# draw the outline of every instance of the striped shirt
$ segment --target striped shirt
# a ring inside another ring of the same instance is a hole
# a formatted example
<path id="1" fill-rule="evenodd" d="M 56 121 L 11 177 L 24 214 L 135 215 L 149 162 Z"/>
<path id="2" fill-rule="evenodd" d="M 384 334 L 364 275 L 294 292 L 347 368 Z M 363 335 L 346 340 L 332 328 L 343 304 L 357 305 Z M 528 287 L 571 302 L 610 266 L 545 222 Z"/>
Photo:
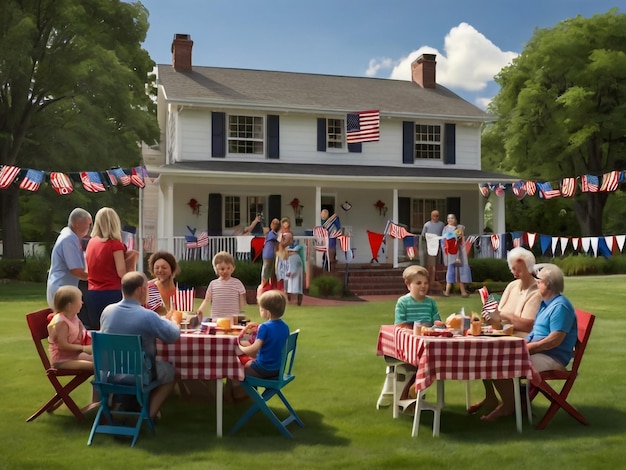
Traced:
<path id="1" fill-rule="evenodd" d="M 405 323 L 412 324 L 415 322 L 423 322 L 432 325 L 434 321 L 441 320 L 439 314 L 437 306 L 433 298 L 426 296 L 423 301 L 418 301 L 413 298 L 410 293 L 408 293 L 398 299 L 395 310 L 395 317 L 394 324 L 400 324 Z"/>
<path id="2" fill-rule="evenodd" d="M 229 316 L 240 314 L 240 301 L 241 295 L 245 295 L 245 288 L 242 282 L 236 278 L 232 277 L 227 280 L 216 279 L 210 282 L 207 293 L 211 295 L 211 319 Z"/>

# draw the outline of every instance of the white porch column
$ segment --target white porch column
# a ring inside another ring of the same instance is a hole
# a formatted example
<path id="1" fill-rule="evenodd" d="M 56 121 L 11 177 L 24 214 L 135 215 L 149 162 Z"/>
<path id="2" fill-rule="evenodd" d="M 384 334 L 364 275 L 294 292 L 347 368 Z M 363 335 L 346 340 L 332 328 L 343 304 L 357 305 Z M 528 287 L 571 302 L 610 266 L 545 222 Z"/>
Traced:
<path id="1" fill-rule="evenodd" d="M 394 223 L 398 221 L 398 190 L 393 188 L 392 205 L 392 219 Z M 399 266 L 398 260 L 399 244 L 399 240 L 396 238 L 394 238 L 393 245 L 394 250 L 393 257 L 393 267 L 396 268 Z"/>
<path id="2" fill-rule="evenodd" d="M 494 225 L 493 230 L 495 234 L 501 234 L 505 233 L 506 229 L 505 224 L 505 195 L 501 196 L 495 196 L 491 198 L 493 214 Z"/>
<path id="3" fill-rule="evenodd" d="M 322 189 L 320 186 L 316 186 L 315 191 L 315 222 L 312 226 L 318 226 L 320 223 L 321 203 L 321 195 Z"/>
<path id="4" fill-rule="evenodd" d="M 163 209 L 159 218 L 159 226 L 158 230 L 159 236 L 166 239 L 166 248 L 170 253 L 174 253 L 174 242 L 173 238 L 174 224 L 174 194 L 173 183 L 169 182 L 159 191 L 159 207 L 162 207 Z"/>

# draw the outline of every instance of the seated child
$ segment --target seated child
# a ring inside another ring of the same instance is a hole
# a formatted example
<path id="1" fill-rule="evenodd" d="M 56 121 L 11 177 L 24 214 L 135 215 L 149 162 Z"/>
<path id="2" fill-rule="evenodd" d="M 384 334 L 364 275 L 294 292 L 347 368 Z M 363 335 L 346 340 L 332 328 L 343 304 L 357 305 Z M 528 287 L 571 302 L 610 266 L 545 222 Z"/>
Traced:
<path id="1" fill-rule="evenodd" d="M 93 370 L 92 348 L 90 338 L 86 333 L 84 326 L 77 315 L 83 304 L 81 291 L 77 287 L 71 286 L 61 286 L 54 295 L 55 313 L 48 325 L 48 333 L 49 351 L 52 365 L 57 368 Z"/>
<path id="2" fill-rule="evenodd" d="M 262 294 L 258 300 L 260 316 L 267 321 L 258 326 L 256 337 L 252 343 L 243 340 L 239 346 L 242 353 L 254 359 L 245 363 L 245 375 L 263 378 L 270 378 L 277 377 L 281 364 L 282 352 L 290 333 L 288 326 L 282 319 L 287 303 L 287 296 L 280 290 L 270 290 Z"/>

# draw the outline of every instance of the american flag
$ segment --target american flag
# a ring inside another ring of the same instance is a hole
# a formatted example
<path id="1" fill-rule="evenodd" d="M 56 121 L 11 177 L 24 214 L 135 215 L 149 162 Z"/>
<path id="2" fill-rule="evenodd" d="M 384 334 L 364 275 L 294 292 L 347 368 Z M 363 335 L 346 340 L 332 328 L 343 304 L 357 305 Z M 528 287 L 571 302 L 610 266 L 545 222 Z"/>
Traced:
<path id="1" fill-rule="evenodd" d="M 528 195 L 530 196 L 534 196 L 536 192 L 536 183 L 533 181 L 526 181 L 526 190 Z"/>
<path id="2" fill-rule="evenodd" d="M 131 177 L 125 173 L 125 171 L 119 167 L 111 168 L 108 172 L 110 177 L 114 177 L 117 182 L 111 184 L 118 184 L 118 182 L 125 186 L 129 185 L 131 182 Z"/>
<path id="3" fill-rule="evenodd" d="M 479 183 L 479 189 L 483 197 L 488 198 L 490 194 L 490 190 L 489 185 L 488 183 Z"/>
<path id="4" fill-rule="evenodd" d="M 83 186 L 86 191 L 91 192 L 102 192 L 107 191 L 103 184 L 98 173 L 96 172 L 81 172 L 80 175 Z"/>
<path id="5" fill-rule="evenodd" d="M 150 284 L 148 290 L 148 298 L 147 302 L 146 307 L 147 308 L 154 311 L 158 309 L 163 303 L 158 287 L 154 284 Z"/>
<path id="6" fill-rule="evenodd" d="M 1 168 L 0 173 L 0 189 L 5 189 L 9 187 L 15 180 L 19 174 L 21 169 L 19 167 L 6 165 Z"/>
<path id="7" fill-rule="evenodd" d="M 403 227 L 392 222 L 391 222 L 389 226 L 389 233 L 391 237 L 396 238 L 402 239 L 406 237 L 407 236 L 409 236 L 414 235 L 409 232 Z"/>
<path id="8" fill-rule="evenodd" d="M 599 191 L 608 192 L 612 192 L 616 191 L 619 185 L 620 175 L 620 171 L 610 171 L 612 172 L 605 173 L 602 178 L 602 183 Z"/>
<path id="9" fill-rule="evenodd" d="M 515 195 L 517 199 L 523 199 L 526 195 L 526 182 L 522 181 L 517 181 L 519 182 L 514 183 L 512 187 L 513 194 Z"/>
<path id="10" fill-rule="evenodd" d="M 209 242 L 209 239 L 208 232 L 204 231 L 202 231 L 197 238 L 197 247 L 201 247 L 208 246 Z"/>
<path id="11" fill-rule="evenodd" d="M 20 183 L 19 188 L 33 192 L 38 190 L 44 178 L 45 174 L 43 171 L 31 169 L 28 169 L 25 176 Z"/>
<path id="12" fill-rule="evenodd" d="M 582 192 L 599 192 L 599 180 L 598 176 L 592 175 L 581 175 L 581 188 Z"/>
<path id="13" fill-rule="evenodd" d="M 346 135 L 348 143 L 368 142 L 373 141 L 379 141 L 380 135 L 380 119 L 379 110 L 371 110 L 367 111 L 362 111 L 348 114 L 346 122 Z"/>
<path id="14" fill-rule="evenodd" d="M 64 173 L 60 172 L 50 172 L 50 183 L 54 190 L 60 195 L 64 195 L 69 194 L 73 192 L 73 185 L 69 176 Z"/>
<path id="15" fill-rule="evenodd" d="M 131 182 L 136 186 L 140 188 L 144 188 L 145 187 L 144 176 L 143 170 L 141 166 L 132 168 Z"/>
<path id="16" fill-rule="evenodd" d="M 194 236 L 185 235 L 186 243 L 186 247 L 187 249 L 191 249 L 198 248 L 198 241 L 196 237 Z"/>
<path id="17" fill-rule="evenodd" d="M 194 297 L 195 292 L 193 288 L 189 289 L 180 289 L 177 287 L 174 303 L 171 304 L 175 306 L 176 310 L 186 312 L 190 312 L 194 311 Z"/>
<path id="18" fill-rule="evenodd" d="M 340 242 L 341 249 L 344 253 L 348 253 L 351 249 L 351 245 L 350 236 L 342 235 L 336 238 Z"/>
<path id="19" fill-rule="evenodd" d="M 561 193 L 563 197 L 572 197 L 575 195 L 577 183 L 576 178 L 572 177 L 562 178 L 561 185 Z"/>
<path id="20" fill-rule="evenodd" d="M 551 199 L 557 197 L 561 195 L 560 189 L 553 189 L 550 182 L 542 182 L 544 183 L 537 182 L 536 184 L 538 189 L 540 190 L 540 196 L 545 199 Z"/>
<path id="21" fill-rule="evenodd" d="M 316 251 L 321 252 L 326 252 L 328 247 L 328 230 L 321 226 L 317 226 L 313 228 L 314 244 Z"/>
<path id="22" fill-rule="evenodd" d="M 498 306 L 498 302 L 493 295 L 490 295 L 486 286 L 481 287 L 483 288 L 478 289 L 483 305 L 482 310 L 483 313 L 488 312 L 493 312 L 497 310 Z"/>

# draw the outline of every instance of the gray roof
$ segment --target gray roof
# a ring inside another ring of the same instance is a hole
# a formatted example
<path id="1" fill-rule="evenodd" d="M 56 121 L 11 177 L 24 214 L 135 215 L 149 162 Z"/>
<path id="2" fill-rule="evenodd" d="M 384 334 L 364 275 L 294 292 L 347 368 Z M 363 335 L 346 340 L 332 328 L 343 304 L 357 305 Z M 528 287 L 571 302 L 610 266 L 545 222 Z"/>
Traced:
<path id="1" fill-rule="evenodd" d="M 399 178 L 432 178 L 436 180 L 447 179 L 460 179 L 469 182 L 512 182 L 520 179 L 513 176 L 478 170 L 469 170 L 453 168 L 421 168 L 412 166 L 400 167 L 348 165 L 335 165 L 288 163 L 270 162 L 266 160 L 258 162 L 235 162 L 222 159 L 213 159 L 208 161 L 186 162 L 180 162 L 159 167 L 154 169 L 157 173 L 169 173 L 168 169 L 176 171 L 209 172 L 252 173 L 270 173 L 276 175 L 302 175 L 315 177 L 336 176 L 350 178 L 368 178 L 377 179 L 382 177 Z"/>
<path id="2" fill-rule="evenodd" d="M 194 66 L 192 72 L 176 72 L 171 65 L 160 64 L 158 68 L 158 82 L 163 86 L 167 100 L 184 103 L 194 103 L 227 107 L 254 107 L 269 111 L 290 109 L 321 114 L 341 113 L 373 109 L 380 110 L 381 116 L 420 117 L 433 117 L 477 121 L 491 121 L 494 117 L 466 101 L 445 87 L 438 85 L 434 89 L 422 88 L 412 81 L 385 79 L 242 69 Z"/>

